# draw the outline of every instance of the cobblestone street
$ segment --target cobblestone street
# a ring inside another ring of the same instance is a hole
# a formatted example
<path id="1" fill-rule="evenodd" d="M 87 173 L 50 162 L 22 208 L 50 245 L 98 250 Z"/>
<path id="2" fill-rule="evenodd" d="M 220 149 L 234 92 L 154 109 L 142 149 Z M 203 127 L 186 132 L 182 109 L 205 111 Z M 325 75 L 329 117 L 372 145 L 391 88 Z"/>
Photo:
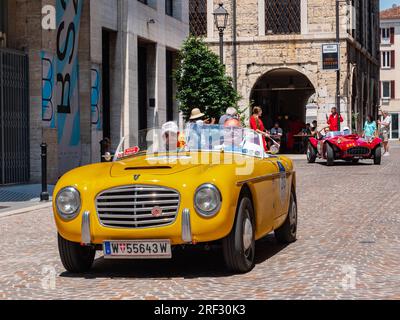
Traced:
<path id="1" fill-rule="evenodd" d="M 298 241 L 286 247 L 279 246 L 271 235 L 260 241 L 257 248 L 257 263 L 254 270 L 244 275 L 232 275 L 225 272 L 221 252 L 216 248 L 206 251 L 202 249 L 178 250 L 171 261 L 105 261 L 99 256 L 91 273 L 83 275 L 72 275 L 65 272 L 58 255 L 56 232 L 51 211 L 47 209 L 8 217 L 0 218 L 0 299 L 384 299 L 400 299 L 400 145 L 392 147 L 391 157 L 384 157 L 382 166 L 374 166 L 371 161 L 364 161 L 357 165 L 338 162 L 335 167 L 327 167 L 322 161 L 309 166 L 304 159 L 295 161 L 298 178 L 299 230 Z"/>

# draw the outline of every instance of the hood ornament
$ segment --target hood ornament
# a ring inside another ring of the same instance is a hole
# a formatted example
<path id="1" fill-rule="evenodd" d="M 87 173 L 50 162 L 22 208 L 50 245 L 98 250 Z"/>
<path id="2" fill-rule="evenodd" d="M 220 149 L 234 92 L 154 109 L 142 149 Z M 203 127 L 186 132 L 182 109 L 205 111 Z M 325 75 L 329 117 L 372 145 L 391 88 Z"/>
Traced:
<path id="1" fill-rule="evenodd" d="M 135 181 L 139 180 L 140 176 L 140 174 L 136 174 L 138 175 L 134 175 L 134 179 Z"/>

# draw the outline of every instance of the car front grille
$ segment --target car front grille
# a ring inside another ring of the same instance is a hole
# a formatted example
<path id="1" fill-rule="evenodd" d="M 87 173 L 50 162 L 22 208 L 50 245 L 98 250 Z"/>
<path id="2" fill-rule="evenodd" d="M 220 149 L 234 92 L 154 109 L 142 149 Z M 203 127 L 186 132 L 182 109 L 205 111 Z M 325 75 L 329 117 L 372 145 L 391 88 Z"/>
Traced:
<path id="1" fill-rule="evenodd" d="M 102 225 L 107 227 L 130 228 L 142 228 L 159 227 L 168 225 L 174 222 L 177 216 L 180 200 L 180 196 L 178 192 L 172 189 L 163 187 L 155 186 L 133 185 L 114 188 L 101 192 L 96 198 L 96 207 L 99 219 Z"/>
<path id="2" fill-rule="evenodd" d="M 355 147 L 350 149 L 345 152 L 349 155 L 356 156 L 366 156 L 370 154 L 370 150 L 368 148 L 364 147 Z"/>

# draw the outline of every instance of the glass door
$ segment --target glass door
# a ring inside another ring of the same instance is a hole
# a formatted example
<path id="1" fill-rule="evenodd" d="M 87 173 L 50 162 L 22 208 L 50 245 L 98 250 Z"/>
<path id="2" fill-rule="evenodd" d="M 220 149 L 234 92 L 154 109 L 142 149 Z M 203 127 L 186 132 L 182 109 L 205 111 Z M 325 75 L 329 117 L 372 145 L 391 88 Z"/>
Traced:
<path id="1" fill-rule="evenodd" d="M 392 113 L 391 115 L 392 119 L 391 130 L 390 139 L 394 140 L 398 140 L 400 136 L 399 135 L 399 113 Z"/>

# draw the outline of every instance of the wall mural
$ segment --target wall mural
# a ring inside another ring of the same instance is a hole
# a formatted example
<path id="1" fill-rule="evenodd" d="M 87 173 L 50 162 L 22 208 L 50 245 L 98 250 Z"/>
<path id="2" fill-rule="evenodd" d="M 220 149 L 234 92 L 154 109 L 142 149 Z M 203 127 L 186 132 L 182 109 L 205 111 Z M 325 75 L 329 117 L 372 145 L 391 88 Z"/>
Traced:
<path id="1" fill-rule="evenodd" d="M 101 71 L 99 65 L 93 65 L 91 71 L 91 117 L 92 129 L 97 130 L 102 130 L 101 107 Z"/>
<path id="2" fill-rule="evenodd" d="M 56 110 L 55 106 L 56 88 L 55 80 L 56 78 L 55 62 L 55 58 L 53 54 L 43 51 L 41 52 L 42 70 L 42 119 L 45 127 L 56 128 Z"/>
<path id="3" fill-rule="evenodd" d="M 79 33 L 83 0 L 57 0 L 56 4 L 57 38 L 56 73 L 57 89 L 56 101 L 59 154 L 59 170 L 61 174 L 81 164 L 80 118 L 79 91 L 79 74 L 78 55 Z"/>

